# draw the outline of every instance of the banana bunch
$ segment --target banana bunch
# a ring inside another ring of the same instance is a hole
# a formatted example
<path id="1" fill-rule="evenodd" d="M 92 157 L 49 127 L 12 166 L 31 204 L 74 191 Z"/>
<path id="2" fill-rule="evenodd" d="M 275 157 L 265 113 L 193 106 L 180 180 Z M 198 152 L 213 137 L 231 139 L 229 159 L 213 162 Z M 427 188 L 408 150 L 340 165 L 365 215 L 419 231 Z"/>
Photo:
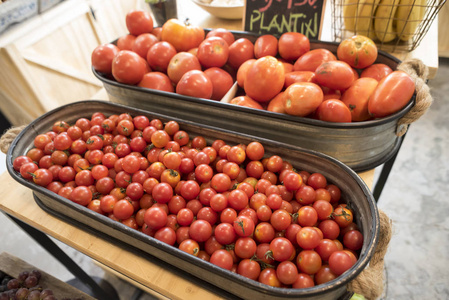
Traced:
<path id="1" fill-rule="evenodd" d="M 426 10 L 426 0 L 342 0 L 342 9 L 345 29 L 353 32 L 357 34 L 364 35 L 374 40 L 378 40 L 382 42 L 389 42 L 398 37 L 400 40 L 407 41 L 411 39 L 419 25 L 422 21 Z"/>

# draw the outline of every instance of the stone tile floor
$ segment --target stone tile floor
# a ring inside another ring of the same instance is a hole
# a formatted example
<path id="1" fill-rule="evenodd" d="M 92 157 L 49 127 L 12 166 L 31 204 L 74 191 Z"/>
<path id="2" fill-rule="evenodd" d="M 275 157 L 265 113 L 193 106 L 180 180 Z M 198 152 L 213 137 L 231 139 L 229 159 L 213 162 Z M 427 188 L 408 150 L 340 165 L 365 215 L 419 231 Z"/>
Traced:
<path id="1" fill-rule="evenodd" d="M 378 203 L 378 207 L 384 211 L 393 221 L 393 235 L 385 258 L 387 279 L 383 299 L 406 300 L 449 299 L 449 220 L 448 216 L 449 204 L 447 197 L 449 193 L 449 123 L 447 119 L 449 112 L 449 59 L 440 59 L 440 67 L 436 78 L 429 82 L 434 101 L 428 112 L 415 123 L 411 125 Z M 18 227 L 4 215 L 0 213 L 0 252 L 6 251 L 16 256 L 64 281 L 72 279 L 73 275 Z M 135 291 L 133 286 L 103 270 L 88 257 L 55 239 L 57 244 L 79 264 L 88 274 L 105 279 L 115 287 L 122 300 L 130 299 Z M 0 152 L 0 172 L 4 171 L 4 154 Z M 140 299 L 146 300 L 155 298 L 145 293 Z"/>

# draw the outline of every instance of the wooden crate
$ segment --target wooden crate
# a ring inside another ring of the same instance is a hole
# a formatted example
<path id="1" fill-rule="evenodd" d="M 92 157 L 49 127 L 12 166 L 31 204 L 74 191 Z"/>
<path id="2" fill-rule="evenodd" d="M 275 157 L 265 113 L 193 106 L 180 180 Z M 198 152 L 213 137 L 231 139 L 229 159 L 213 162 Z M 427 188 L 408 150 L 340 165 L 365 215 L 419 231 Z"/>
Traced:
<path id="1" fill-rule="evenodd" d="M 126 33 L 125 15 L 130 9 L 143 7 L 142 1 L 134 0 L 121 1 L 117 0 L 68 0 L 62 2 L 44 13 L 36 16 L 5 32 L 0 37 L 0 109 L 11 124 L 16 125 L 26 124 L 44 113 L 57 107 L 75 101 L 88 99 L 102 88 L 102 84 L 92 75 L 90 57 L 94 48 L 100 44 L 109 42 Z"/>

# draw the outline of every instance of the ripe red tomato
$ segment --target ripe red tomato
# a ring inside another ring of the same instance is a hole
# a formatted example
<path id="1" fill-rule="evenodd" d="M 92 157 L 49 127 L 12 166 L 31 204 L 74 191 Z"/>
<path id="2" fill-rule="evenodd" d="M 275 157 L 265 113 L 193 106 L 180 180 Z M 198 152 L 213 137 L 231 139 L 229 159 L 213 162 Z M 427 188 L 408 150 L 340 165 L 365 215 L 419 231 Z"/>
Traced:
<path id="1" fill-rule="evenodd" d="M 284 91 L 283 104 L 284 109 L 287 114 L 304 117 L 314 112 L 323 100 L 323 93 L 321 88 L 316 84 L 308 82 L 298 82 L 291 85 Z"/>
<path id="2" fill-rule="evenodd" d="M 335 251 L 330 255 L 329 260 L 329 266 L 332 272 L 337 275 L 337 276 L 342 274 L 354 265 L 354 261 L 353 260 L 348 253 L 347 253 L 343 251 Z"/>
<path id="3" fill-rule="evenodd" d="M 131 51 L 125 50 L 121 50 L 114 58 L 112 64 L 112 74 L 115 79 L 119 82 L 127 84 L 135 84 L 139 83 L 142 79 L 145 73 L 149 71 L 148 65 L 145 60 L 136 53 Z"/>
<path id="4" fill-rule="evenodd" d="M 244 89 L 247 95 L 254 100 L 260 102 L 268 102 L 278 94 L 282 89 L 284 85 L 285 76 L 283 64 L 274 57 L 270 56 L 266 56 L 256 60 L 248 69 L 244 83 Z"/>
<path id="5" fill-rule="evenodd" d="M 165 41 L 161 41 L 156 43 L 148 50 L 146 59 L 148 63 L 152 70 L 160 71 L 161 72 L 166 73 L 170 61 L 177 52 L 173 45 Z"/>
<path id="6" fill-rule="evenodd" d="M 256 59 L 266 56 L 271 56 L 276 57 L 278 53 L 278 39 L 274 36 L 270 34 L 264 34 L 266 35 L 262 35 L 257 38 L 254 44 L 254 55 Z"/>
<path id="7" fill-rule="evenodd" d="M 127 13 L 125 21 L 126 21 L 126 26 L 129 32 L 134 35 L 137 36 L 143 33 L 151 33 L 153 29 L 153 21 L 152 17 L 148 12 L 141 10 L 132 10 Z"/>
<path id="8" fill-rule="evenodd" d="M 114 58 L 120 50 L 118 47 L 113 44 L 102 44 L 104 45 L 97 46 L 92 53 L 91 58 L 91 62 L 93 67 L 96 71 L 108 74 L 112 73 L 112 62 Z"/>
<path id="9" fill-rule="evenodd" d="M 151 47 L 152 46 L 159 41 L 156 36 L 150 33 L 143 33 L 139 35 L 138 35 L 135 40 L 133 45 L 132 50 L 133 51 L 140 55 L 142 58 L 146 59 L 148 51 Z"/>
<path id="10" fill-rule="evenodd" d="M 287 32 L 283 33 L 279 39 L 278 46 L 279 50 L 279 55 L 284 59 L 288 61 L 295 61 L 304 54 L 310 51 L 310 42 L 308 38 L 303 34 L 296 32 Z"/>
<path id="11" fill-rule="evenodd" d="M 366 68 L 361 72 L 360 77 L 368 77 L 373 78 L 379 81 L 384 77 L 393 72 L 393 70 L 388 66 L 384 64 L 378 63 L 377 64 L 373 64 L 370 66 Z"/>
<path id="12" fill-rule="evenodd" d="M 225 65 L 228 59 L 229 53 L 229 47 L 226 41 L 222 37 L 214 36 L 216 37 L 211 37 L 204 39 L 198 47 L 197 56 L 199 61 L 204 68 L 221 67 Z"/>
<path id="13" fill-rule="evenodd" d="M 245 81 L 248 70 L 252 64 L 257 60 L 255 59 L 249 59 L 241 64 L 237 71 L 237 75 L 236 76 L 238 85 L 243 88 L 244 86 L 244 81 Z"/>
<path id="14" fill-rule="evenodd" d="M 263 108 L 259 102 L 255 101 L 249 97 L 247 96 L 238 96 L 232 99 L 231 99 L 229 103 L 231 104 L 248 107 L 256 109 L 263 109 Z"/>
<path id="15" fill-rule="evenodd" d="M 352 117 L 350 108 L 342 101 L 337 99 L 329 99 L 325 100 L 320 104 L 315 112 L 315 117 L 320 120 L 330 122 L 351 122 Z"/>
<path id="16" fill-rule="evenodd" d="M 372 94 L 376 88 L 378 84 L 377 80 L 369 77 L 360 78 L 353 82 L 353 84 L 342 94 L 341 99 L 349 108 L 351 112 L 352 121 L 365 121 L 371 118 L 369 114 L 368 107 L 368 102 Z"/>
<path id="17" fill-rule="evenodd" d="M 212 95 L 213 91 L 213 86 L 212 82 L 207 75 L 203 72 L 199 70 L 192 70 L 185 73 L 181 78 L 176 87 L 176 93 L 183 95 L 202 98 L 210 99 Z"/>
<path id="18" fill-rule="evenodd" d="M 213 100 L 221 100 L 226 93 L 227 93 L 234 83 L 232 76 L 227 72 L 220 68 L 216 67 L 213 67 L 208 69 L 204 70 L 204 72 L 209 78 L 212 82 L 213 88 L 213 92 L 211 98 Z"/>
<path id="19" fill-rule="evenodd" d="M 315 72 L 318 66 L 325 62 L 329 61 L 333 61 L 337 59 L 335 55 L 330 51 L 321 47 L 320 49 L 314 49 L 307 52 L 297 59 L 293 67 L 293 71 L 310 71 Z"/>
<path id="20" fill-rule="evenodd" d="M 137 37 L 131 34 L 126 34 L 126 35 L 119 37 L 117 41 L 117 47 L 121 50 L 128 50 L 132 51 L 136 38 Z"/>
<path id="21" fill-rule="evenodd" d="M 161 41 L 166 41 L 173 45 L 178 52 L 183 51 L 187 51 L 194 48 L 197 48 L 204 39 L 205 35 L 204 29 L 198 26 L 192 25 L 186 22 L 183 22 L 177 19 L 171 19 L 166 21 L 162 27 L 161 36 Z"/>
<path id="22" fill-rule="evenodd" d="M 368 37 L 361 35 L 355 35 L 342 41 L 341 41 L 337 49 L 337 55 L 339 60 L 343 61 L 347 63 L 352 67 L 360 69 L 366 68 L 373 64 L 377 60 L 378 52 L 376 44 Z"/>
<path id="23" fill-rule="evenodd" d="M 225 269 L 230 270 L 232 269 L 233 265 L 233 258 L 229 251 L 223 249 L 219 249 L 215 251 L 214 251 L 210 257 L 210 262 L 213 264 Z"/>
<path id="24" fill-rule="evenodd" d="M 229 51 L 228 64 L 233 68 L 237 70 L 244 62 L 250 59 L 254 59 L 254 45 L 251 41 L 246 38 L 239 38 L 232 43 L 229 47 Z"/>
<path id="25" fill-rule="evenodd" d="M 330 62 L 325 62 L 318 66 L 315 72 L 316 76 L 315 77 L 316 81 L 321 85 L 335 90 L 345 90 L 350 87 L 354 80 L 355 80 L 353 70 L 348 64 L 342 61 L 328 61 Z"/>
<path id="26" fill-rule="evenodd" d="M 284 97 L 284 92 L 282 91 L 276 96 L 268 103 L 267 110 L 268 111 L 279 113 L 286 113 L 283 105 Z"/>
<path id="27" fill-rule="evenodd" d="M 177 84 L 181 78 L 187 71 L 194 70 L 202 70 L 198 58 L 194 55 L 188 52 L 178 52 L 173 56 L 169 62 L 167 69 L 167 74 L 168 76 L 174 84 Z"/>
<path id="28" fill-rule="evenodd" d="M 394 71 L 382 79 L 368 101 L 368 109 L 371 115 L 376 118 L 385 117 L 401 110 L 411 99 L 415 91 L 415 85 L 413 79 L 406 73 L 402 71 Z"/>
<path id="29" fill-rule="evenodd" d="M 170 92 L 174 92 L 174 88 L 172 83 L 169 77 L 163 73 L 161 72 L 153 71 L 155 72 L 150 72 L 145 74 L 142 79 L 138 84 L 139 87 L 164 91 Z"/>
<path id="30" fill-rule="evenodd" d="M 216 28 L 214 29 L 213 29 L 206 34 L 206 38 L 217 36 L 223 38 L 227 43 L 229 47 L 235 40 L 233 33 L 226 29 L 222 28 Z"/>
<path id="31" fill-rule="evenodd" d="M 293 71 L 285 74 L 285 79 L 284 88 L 286 88 L 292 84 L 296 82 L 311 82 L 316 83 L 315 79 L 315 73 L 310 71 Z"/>

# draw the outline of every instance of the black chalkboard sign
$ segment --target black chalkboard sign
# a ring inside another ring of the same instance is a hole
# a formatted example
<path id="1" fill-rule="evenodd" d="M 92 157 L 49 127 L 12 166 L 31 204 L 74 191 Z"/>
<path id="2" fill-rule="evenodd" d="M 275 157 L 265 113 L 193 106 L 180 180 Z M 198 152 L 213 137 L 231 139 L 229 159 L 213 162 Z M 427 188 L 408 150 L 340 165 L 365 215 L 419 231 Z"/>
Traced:
<path id="1" fill-rule="evenodd" d="M 286 32 L 299 32 L 305 35 L 310 39 L 320 39 L 326 0 L 246 0 L 244 20 L 244 30 L 250 32 L 261 34 L 267 34 L 280 35 Z"/>

